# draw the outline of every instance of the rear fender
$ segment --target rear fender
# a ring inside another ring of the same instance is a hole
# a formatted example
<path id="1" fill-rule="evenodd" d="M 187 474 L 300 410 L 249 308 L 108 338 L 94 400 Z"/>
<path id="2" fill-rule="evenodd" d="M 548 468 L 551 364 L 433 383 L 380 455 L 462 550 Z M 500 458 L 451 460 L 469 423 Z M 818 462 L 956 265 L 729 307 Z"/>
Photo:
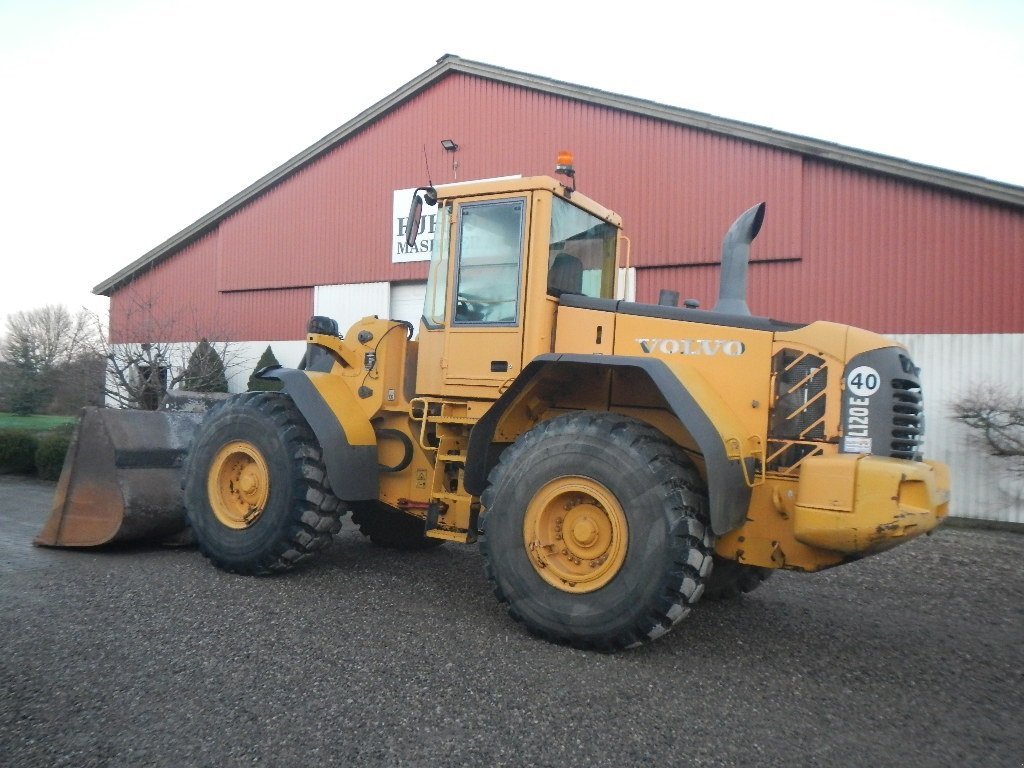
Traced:
<path id="1" fill-rule="evenodd" d="M 277 379 L 305 418 L 320 444 L 332 492 L 339 498 L 348 501 L 372 500 L 379 496 L 379 472 L 377 442 L 372 426 L 361 408 L 355 395 L 338 376 L 314 371 L 278 368 L 260 371 L 260 378 Z"/>
<path id="2" fill-rule="evenodd" d="M 633 376 L 644 376 L 662 397 L 668 409 L 696 444 L 705 461 L 712 529 L 719 535 L 743 525 L 750 504 L 751 490 L 744 477 L 744 467 L 739 458 L 728 456 L 726 448 L 727 441 L 735 442 L 741 431 L 729 409 L 695 371 L 673 372 L 661 359 L 598 355 L 549 354 L 537 357 L 475 425 L 470 437 L 464 487 L 478 497 L 485 489 L 488 475 L 496 463 L 501 452 L 524 423 L 523 414 L 530 414 L 531 404 L 543 391 L 568 390 L 563 383 L 582 378 L 569 371 L 577 366 L 586 366 L 575 370 L 591 374 L 599 370 L 626 372 Z M 752 460 L 748 459 L 747 474 L 753 476 Z M 714 421 L 708 414 L 715 413 Z"/>

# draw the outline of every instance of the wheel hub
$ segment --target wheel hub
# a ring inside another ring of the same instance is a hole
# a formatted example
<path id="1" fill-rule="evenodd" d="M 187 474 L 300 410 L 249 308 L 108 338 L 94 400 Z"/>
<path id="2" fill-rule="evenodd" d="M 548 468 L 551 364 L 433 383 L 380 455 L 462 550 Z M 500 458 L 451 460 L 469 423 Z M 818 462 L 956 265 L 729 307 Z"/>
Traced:
<path id="1" fill-rule="evenodd" d="M 266 506 L 270 491 L 269 472 L 265 460 L 257 447 L 247 441 L 234 441 L 225 445 L 217 452 L 209 468 L 207 488 L 210 506 L 218 521 L 227 527 L 240 530 L 250 527 L 258 520 Z"/>
<path id="2" fill-rule="evenodd" d="M 613 494 L 597 481 L 580 476 L 564 476 L 545 483 L 531 501 L 524 519 L 524 543 L 535 570 L 547 583 L 563 591 L 574 593 L 592 592 L 608 584 L 618 573 L 625 558 L 628 540 L 628 527 L 623 509 Z"/>
<path id="3" fill-rule="evenodd" d="M 592 546 L 598 539 L 599 534 L 597 525 L 592 518 L 588 516 L 578 521 L 572 526 L 572 537 L 573 541 L 576 545 L 584 548 Z"/>

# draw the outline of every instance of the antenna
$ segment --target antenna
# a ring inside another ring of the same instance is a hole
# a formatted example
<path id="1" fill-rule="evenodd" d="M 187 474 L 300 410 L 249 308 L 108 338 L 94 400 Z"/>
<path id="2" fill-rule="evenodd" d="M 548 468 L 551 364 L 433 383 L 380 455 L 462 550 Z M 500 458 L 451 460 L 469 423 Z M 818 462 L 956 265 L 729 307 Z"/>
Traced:
<path id="1" fill-rule="evenodd" d="M 427 174 L 428 174 L 428 186 L 433 187 L 432 181 L 432 177 L 430 172 L 425 145 L 425 142 L 423 145 L 423 152 Z"/>

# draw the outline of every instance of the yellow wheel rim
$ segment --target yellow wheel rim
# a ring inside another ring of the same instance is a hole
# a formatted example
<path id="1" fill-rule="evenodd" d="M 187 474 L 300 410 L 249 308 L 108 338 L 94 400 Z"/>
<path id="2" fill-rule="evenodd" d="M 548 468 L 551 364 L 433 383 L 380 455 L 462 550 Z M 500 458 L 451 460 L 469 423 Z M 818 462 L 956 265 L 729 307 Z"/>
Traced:
<path id="1" fill-rule="evenodd" d="M 212 510 L 218 521 L 229 528 L 241 530 L 249 527 L 257 521 L 264 510 L 269 496 L 270 480 L 267 465 L 260 451 L 252 444 L 246 441 L 235 441 L 225 445 L 218 451 L 211 464 L 208 476 L 208 497 Z"/>
<path id="2" fill-rule="evenodd" d="M 524 543 L 532 565 L 540 576 L 549 584 L 565 592 L 586 593 L 602 588 L 616 576 L 624 562 L 628 543 L 628 524 L 623 509 L 612 493 L 598 482 L 581 476 L 563 476 L 546 483 L 533 498 L 527 508 L 523 526 Z"/>

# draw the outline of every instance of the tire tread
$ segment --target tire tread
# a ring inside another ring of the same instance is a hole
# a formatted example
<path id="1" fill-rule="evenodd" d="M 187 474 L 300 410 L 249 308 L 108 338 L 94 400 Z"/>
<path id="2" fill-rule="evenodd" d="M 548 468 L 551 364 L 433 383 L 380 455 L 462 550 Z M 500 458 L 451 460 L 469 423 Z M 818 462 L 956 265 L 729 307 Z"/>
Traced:
<path id="1" fill-rule="evenodd" d="M 704 591 L 703 580 L 710 568 L 713 535 L 708 522 L 708 507 L 704 485 L 684 451 L 654 427 L 628 416 L 607 412 L 572 412 L 542 423 L 519 437 L 501 456 L 489 475 L 487 487 L 480 498 L 484 512 L 481 519 L 482 536 L 480 546 L 484 561 L 484 571 L 496 597 L 506 608 L 511 618 L 523 624 L 534 636 L 580 648 L 607 652 L 633 647 L 657 638 L 687 616 Z M 674 517 L 670 538 L 673 547 L 672 566 L 663 572 L 657 595 L 642 615 L 625 630 L 605 635 L 580 637 L 570 631 L 558 631 L 527 620 L 504 589 L 495 571 L 491 540 L 487 535 L 489 511 L 494 508 L 497 490 L 522 456 L 544 449 L 543 445 L 553 434 L 608 435 L 620 447 L 633 453 L 650 467 L 652 475 L 659 479 L 657 495 L 667 501 L 666 511 Z"/>
<path id="2" fill-rule="evenodd" d="M 331 493 L 320 448 L 313 433 L 301 413 L 288 396 L 278 392 L 248 392 L 220 402 L 208 412 L 203 425 L 231 417 L 232 412 L 256 412 L 267 422 L 269 428 L 276 429 L 287 448 L 293 471 L 290 506 L 288 512 L 292 522 L 285 535 L 279 537 L 260 553 L 246 562 L 230 562 L 192 525 L 200 550 L 220 570 L 250 575 L 267 575 L 289 571 L 329 545 L 333 535 L 340 530 L 339 501 Z M 183 487 L 187 489 L 192 482 L 205 483 L 205 468 L 193 465 L 194 452 L 190 451 L 186 458 L 183 475 Z M 190 509 L 187 516 L 190 524 L 194 510 Z"/>

